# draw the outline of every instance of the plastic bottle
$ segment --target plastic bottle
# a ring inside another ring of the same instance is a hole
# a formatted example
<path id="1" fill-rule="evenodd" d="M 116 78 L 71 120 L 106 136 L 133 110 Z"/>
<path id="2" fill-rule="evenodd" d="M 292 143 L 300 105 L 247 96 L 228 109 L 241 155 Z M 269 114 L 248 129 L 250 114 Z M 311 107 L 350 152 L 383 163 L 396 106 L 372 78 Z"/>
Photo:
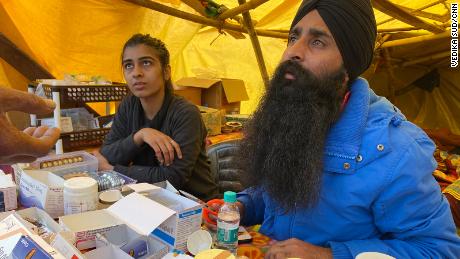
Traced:
<path id="1" fill-rule="evenodd" d="M 98 188 L 97 181 L 89 177 L 77 177 L 66 180 L 64 183 L 64 214 L 66 215 L 85 212 L 85 211 L 89 211 L 96 210 L 98 205 Z"/>
<path id="2" fill-rule="evenodd" d="M 240 220 L 240 216 L 238 207 L 236 205 L 236 193 L 231 191 L 224 192 L 224 205 L 220 208 L 218 213 L 217 228 L 217 242 L 218 248 L 227 250 L 236 256 L 237 255 L 238 237 L 238 232 Z"/>

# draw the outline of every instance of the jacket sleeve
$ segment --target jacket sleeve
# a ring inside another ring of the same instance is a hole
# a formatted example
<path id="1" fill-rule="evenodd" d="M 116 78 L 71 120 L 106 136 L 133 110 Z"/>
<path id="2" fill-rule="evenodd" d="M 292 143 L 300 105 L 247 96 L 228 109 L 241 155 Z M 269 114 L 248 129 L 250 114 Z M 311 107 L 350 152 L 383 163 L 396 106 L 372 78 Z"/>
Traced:
<path id="1" fill-rule="evenodd" d="M 371 208 L 374 214 L 374 222 L 385 237 L 380 239 L 354 240 L 343 242 L 329 242 L 335 258 L 353 258 L 360 253 L 373 251 L 387 254 L 397 258 L 457 258 L 460 254 L 460 240 L 457 235 L 449 206 L 432 174 L 436 166 L 436 162 L 433 157 L 434 146 L 428 138 L 423 137 L 414 141 L 403 150 L 399 150 L 401 157 L 394 167 L 389 169 L 390 176 L 381 193 Z"/>
<path id="2" fill-rule="evenodd" d="M 173 162 L 170 166 L 136 166 L 138 165 L 127 166 L 120 163 L 116 164 L 114 170 L 128 176 L 141 182 L 145 182 L 154 183 L 167 180 L 177 188 L 181 188 L 190 178 L 194 167 L 201 151 L 204 140 L 205 130 L 201 119 L 201 115 L 198 109 L 194 106 L 189 106 L 177 112 L 171 122 L 172 133 L 170 137 L 179 144 L 182 154 L 182 159 L 177 158 L 176 153 Z"/>
<path id="3" fill-rule="evenodd" d="M 110 132 L 107 135 L 102 146 L 100 151 L 103 156 L 108 160 L 110 164 L 128 165 L 133 159 L 142 149 L 135 144 L 133 139 L 134 133 L 130 133 L 128 126 L 128 119 L 130 109 L 128 99 L 125 99 L 120 105 L 118 110 L 115 115 Z"/>
<path id="4" fill-rule="evenodd" d="M 249 188 L 239 193 L 238 193 L 237 197 L 238 201 L 244 205 L 244 214 L 241 220 L 241 225 L 250 226 L 260 224 L 263 222 L 265 209 L 265 204 L 262 191 L 258 188 Z"/>

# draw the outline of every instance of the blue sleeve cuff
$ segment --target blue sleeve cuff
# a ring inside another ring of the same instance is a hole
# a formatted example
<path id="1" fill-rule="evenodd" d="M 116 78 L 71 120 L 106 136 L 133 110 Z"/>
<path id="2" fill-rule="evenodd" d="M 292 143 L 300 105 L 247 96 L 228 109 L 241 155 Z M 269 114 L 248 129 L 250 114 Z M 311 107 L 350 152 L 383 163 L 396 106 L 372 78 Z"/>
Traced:
<path id="1" fill-rule="evenodd" d="M 247 191 L 244 191 L 237 194 L 237 200 L 243 204 L 244 206 L 244 214 L 241 220 L 241 225 L 245 226 L 249 226 L 254 225 L 256 224 L 250 224 L 252 223 L 250 219 L 253 219 L 254 217 L 254 206 L 251 197 L 245 192 Z"/>
<path id="2" fill-rule="evenodd" d="M 349 249 L 344 243 L 336 242 L 330 242 L 328 243 L 332 251 L 333 257 L 335 259 L 353 259 L 353 257 Z"/>

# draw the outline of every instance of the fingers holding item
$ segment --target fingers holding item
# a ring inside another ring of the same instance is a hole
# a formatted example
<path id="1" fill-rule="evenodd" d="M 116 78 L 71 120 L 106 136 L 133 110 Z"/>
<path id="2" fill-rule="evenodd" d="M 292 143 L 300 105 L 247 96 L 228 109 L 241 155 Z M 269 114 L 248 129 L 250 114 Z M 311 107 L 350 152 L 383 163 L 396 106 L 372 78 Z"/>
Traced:
<path id="1" fill-rule="evenodd" d="M 36 129 L 36 127 L 29 127 L 25 129 L 24 128 L 23 132 L 31 136 L 32 136 L 34 132 Z"/>
<path id="2" fill-rule="evenodd" d="M 0 108 L 0 112 L 15 111 L 20 111 L 28 113 L 39 114 L 46 114 L 52 112 L 56 106 L 52 100 L 44 99 L 36 95 L 32 94 L 26 92 L 8 88 L 0 87 L 0 102 L 2 105 Z"/>
<path id="3" fill-rule="evenodd" d="M 60 130 L 56 128 L 49 129 L 45 127 L 40 129 L 34 128 L 29 128 L 24 131 L 20 131 L 12 126 L 3 127 L 4 132 L 0 137 L 0 145 L 4 149 L 0 153 L 0 160 L 4 163 L 30 162 L 36 159 L 35 158 L 47 155 L 60 136 Z"/>
<path id="4" fill-rule="evenodd" d="M 38 138 L 42 137 L 49 128 L 46 126 L 42 126 L 38 127 L 29 127 L 22 131 L 25 133 L 36 138 Z"/>
<path id="5" fill-rule="evenodd" d="M 41 126 L 37 128 L 36 128 L 32 135 L 33 137 L 38 138 L 42 137 L 46 133 L 49 128 L 46 126 Z"/>
<path id="6" fill-rule="evenodd" d="M 22 146 L 21 148 L 18 147 L 19 150 L 23 150 L 22 154 L 27 155 L 38 157 L 46 155 L 49 151 L 54 145 L 60 137 L 60 129 L 56 128 L 38 127 L 40 128 L 35 129 L 32 136 L 26 133 L 22 132 L 18 137 L 20 138 L 18 144 Z"/>

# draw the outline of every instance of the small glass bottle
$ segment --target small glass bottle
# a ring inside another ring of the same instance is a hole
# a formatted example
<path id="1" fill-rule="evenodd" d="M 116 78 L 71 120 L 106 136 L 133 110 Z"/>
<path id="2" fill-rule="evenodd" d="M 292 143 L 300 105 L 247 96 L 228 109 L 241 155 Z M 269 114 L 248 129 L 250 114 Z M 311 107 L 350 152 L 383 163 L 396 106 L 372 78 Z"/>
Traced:
<path id="1" fill-rule="evenodd" d="M 240 218 L 239 210 L 236 204 L 236 193 L 231 191 L 224 192 L 224 205 L 220 208 L 218 213 L 217 228 L 217 242 L 218 248 L 230 251 L 232 254 L 237 255 L 238 237 L 238 233 Z"/>

